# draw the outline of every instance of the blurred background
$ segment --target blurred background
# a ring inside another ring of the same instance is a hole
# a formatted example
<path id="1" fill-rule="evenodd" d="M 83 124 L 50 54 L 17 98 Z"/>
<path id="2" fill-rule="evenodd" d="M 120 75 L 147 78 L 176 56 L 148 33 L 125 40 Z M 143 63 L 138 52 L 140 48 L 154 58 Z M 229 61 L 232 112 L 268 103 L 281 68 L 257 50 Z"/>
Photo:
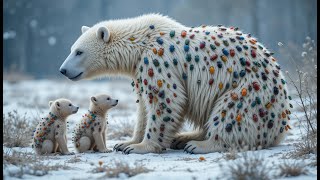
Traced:
<path id="1" fill-rule="evenodd" d="M 81 34 L 80 29 L 82 25 L 91 26 L 100 21 L 111 19 L 125 18 L 132 17 L 148 13 L 159 13 L 170 16 L 186 26 L 197 26 L 202 24 L 213 25 L 222 24 L 226 26 L 233 26 L 238 27 L 244 32 L 250 33 L 263 43 L 267 48 L 276 53 L 275 56 L 286 70 L 294 68 L 289 59 L 293 57 L 298 65 L 301 58 L 302 46 L 307 36 L 316 41 L 317 39 L 317 0 L 309 0 L 231 0 L 163 0 L 159 1 L 141 0 L 63 0 L 47 1 L 41 0 L 5 0 L 3 3 L 4 27 L 3 25 L 4 78 L 13 73 L 16 76 L 21 73 L 21 78 L 33 78 L 37 79 L 41 78 L 63 78 L 58 69 L 70 51 L 70 47 Z M 284 45 L 281 50 L 277 44 L 281 41 Z"/>

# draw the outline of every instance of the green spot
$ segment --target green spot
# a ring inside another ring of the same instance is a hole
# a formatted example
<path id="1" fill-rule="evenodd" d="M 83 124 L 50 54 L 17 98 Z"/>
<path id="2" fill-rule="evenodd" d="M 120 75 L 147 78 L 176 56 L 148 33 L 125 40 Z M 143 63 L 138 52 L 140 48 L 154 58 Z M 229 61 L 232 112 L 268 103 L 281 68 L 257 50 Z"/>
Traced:
<path id="1" fill-rule="evenodd" d="M 190 62 L 192 58 L 190 53 L 187 53 L 186 55 L 186 59 L 189 63 Z"/>
<path id="2" fill-rule="evenodd" d="M 175 36 L 175 31 L 173 30 L 171 31 L 170 32 L 170 36 L 171 38 Z"/>
<path id="3" fill-rule="evenodd" d="M 189 45 L 190 41 L 191 40 L 187 39 L 185 41 L 185 45 Z"/>
<path id="4" fill-rule="evenodd" d="M 199 55 L 195 55 L 195 62 L 199 62 L 200 58 Z"/>
<path id="5" fill-rule="evenodd" d="M 210 47 L 213 52 L 216 48 L 217 47 L 212 44 L 210 44 Z"/>
<path id="6" fill-rule="evenodd" d="M 171 118 L 167 116 L 163 118 L 163 121 L 167 122 L 170 121 Z"/>

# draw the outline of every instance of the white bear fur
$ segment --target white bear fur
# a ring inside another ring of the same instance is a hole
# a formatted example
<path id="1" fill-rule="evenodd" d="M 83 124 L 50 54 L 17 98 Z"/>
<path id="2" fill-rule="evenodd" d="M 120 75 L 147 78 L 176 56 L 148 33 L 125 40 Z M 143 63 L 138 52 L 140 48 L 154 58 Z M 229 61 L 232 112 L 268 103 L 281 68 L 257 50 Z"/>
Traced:
<path id="1" fill-rule="evenodd" d="M 232 28 L 220 29 L 226 27 L 210 26 L 203 26 L 191 28 L 183 25 L 168 17 L 157 14 L 149 14 L 134 18 L 104 21 L 96 24 L 85 31 L 71 47 L 71 53 L 61 67 L 67 70 L 66 76 L 70 79 L 80 73 L 78 78 L 71 80 L 90 79 L 99 76 L 121 75 L 134 79 L 139 101 L 139 111 L 133 139 L 127 142 L 116 144 L 115 149 L 130 153 L 162 152 L 163 149 L 170 147 L 180 149 L 184 147 L 188 153 L 208 153 L 246 146 L 251 149 L 255 149 L 259 147 L 266 148 L 277 144 L 283 139 L 285 132 L 279 133 L 281 127 L 287 130 L 290 111 L 287 97 L 284 93 L 286 85 L 282 85 L 280 79 L 284 79 L 280 70 L 279 77 L 275 77 L 272 71 L 276 69 L 277 62 L 272 56 L 268 57 L 264 53 L 271 54 L 263 45 L 250 36 Z M 231 132 L 226 132 L 226 125 L 236 119 L 239 100 L 234 101 L 235 105 L 230 110 L 227 106 L 231 99 L 231 93 L 236 92 L 240 99 L 242 87 L 247 89 L 254 82 L 260 83 L 260 91 L 251 90 L 243 99 L 243 105 L 239 112 L 242 116 L 240 132 L 237 123 L 232 126 Z M 271 111 L 275 116 L 272 129 L 267 128 L 268 119 L 264 124 L 262 118 L 258 117 L 258 123 L 252 120 L 253 113 L 259 115 L 258 108 L 265 108 L 266 103 L 270 101 L 274 86 L 279 87 L 279 94 L 275 96 L 276 102 L 272 104 L 268 111 L 269 120 Z M 239 57 L 245 57 L 250 63 L 251 72 L 246 72 L 245 77 L 237 77 L 237 86 L 232 88 L 233 75 L 234 71 L 240 72 L 246 68 L 239 63 Z M 180 128 L 185 120 L 194 125 L 196 131 L 186 134 L 180 134 Z M 234 58 L 228 55 L 226 63 L 221 60 L 222 48 L 235 50 Z M 257 66 L 258 79 L 252 69 L 254 61 L 261 63 L 265 57 L 269 62 L 266 68 Z M 190 40 L 189 51 L 192 57 L 191 62 L 186 61 L 186 54 L 184 47 L 186 38 Z M 161 99 L 154 91 L 148 89 L 148 85 L 153 85 L 160 91 L 165 91 L 165 98 Z M 109 36 L 107 41 L 95 34 L 102 28 L 106 28 Z M 162 101 L 171 109 L 173 113 L 168 113 L 165 108 L 158 117 L 157 112 Z M 251 108 L 249 101 L 253 101 L 258 95 L 261 99 L 261 104 Z M 164 51 L 162 56 L 153 52 L 153 48 L 159 49 L 163 47 Z M 261 72 L 269 71 L 266 82 L 261 79 Z M 256 58 L 251 57 L 251 46 L 256 46 Z M 221 44 L 214 50 L 210 49 L 210 44 L 214 44 L 214 40 Z M 221 122 L 222 110 L 226 110 L 225 121 Z M 212 62 L 209 57 L 216 53 L 219 57 Z M 153 93 L 153 103 L 149 103 L 148 93 Z M 154 76 L 150 77 L 148 73 L 148 68 L 153 68 Z M 164 122 L 163 118 L 168 116 L 175 121 Z M 206 44 L 204 50 L 198 47 L 203 40 Z M 83 52 L 83 56 L 74 56 L 79 49 Z M 157 68 L 153 63 L 154 58 L 160 62 Z M 222 68 L 217 68 L 217 60 L 222 62 Z M 157 41 L 160 36 L 164 42 L 161 46 Z M 170 44 L 175 46 L 174 52 L 169 51 Z M 209 73 L 210 66 L 214 66 L 214 74 Z M 275 86 L 271 80 L 274 76 L 278 82 Z M 162 80 L 163 86 L 158 88 L 157 81 Z M 219 119 L 219 125 L 214 125 L 216 115 Z M 174 30 L 176 35 L 172 38 L 168 35 Z M 180 36 L 183 30 L 187 31 L 186 37 Z M 238 44 L 243 50 L 239 53 L 236 48 Z M 225 46 L 222 40 L 228 40 L 229 46 Z M 195 63 L 195 55 L 199 56 L 199 62 Z M 178 60 L 178 65 L 173 64 L 174 57 Z M 187 76 L 186 81 L 181 77 L 184 72 Z M 144 58 L 148 58 L 149 64 L 144 64 Z M 208 83 L 211 78 L 215 79 L 212 85 Z M 235 36 L 240 36 L 244 38 L 241 42 Z M 170 65 L 167 69 L 164 64 L 165 60 Z M 236 39 L 236 42 L 230 42 L 229 37 Z M 230 86 L 226 91 L 225 86 L 228 82 Z M 247 45 L 249 49 L 245 50 L 242 45 Z M 189 38 L 191 34 L 195 34 L 194 39 Z M 194 65 L 194 70 L 189 69 L 191 64 Z M 219 33 L 223 33 L 223 38 L 218 37 Z M 144 86 L 144 78 L 149 82 Z M 170 98 L 170 103 L 166 103 L 166 98 Z M 287 126 L 281 125 L 282 121 L 286 122 Z M 176 84 L 177 88 L 173 90 L 173 84 Z M 235 118 L 230 118 L 231 112 Z M 156 121 L 151 118 L 156 115 Z M 219 82 L 223 87 L 219 89 Z M 142 85 L 143 92 L 139 91 Z M 215 40 L 210 37 L 215 35 Z M 194 51 L 197 46 L 199 51 Z M 186 62 L 188 67 L 183 67 Z M 160 67 L 162 72 L 157 72 Z M 171 78 L 166 74 L 171 73 Z M 248 112 L 243 112 L 246 107 Z M 267 137 L 262 137 L 265 132 Z M 248 42 L 254 40 L 254 44 Z M 285 117 L 281 116 L 285 111 Z M 218 134 L 218 140 L 214 139 Z M 264 91 L 263 85 L 267 86 Z M 206 62 L 204 56 L 208 57 Z M 139 67 L 143 68 L 141 73 Z M 257 44 L 263 48 L 258 48 Z M 200 85 L 197 80 L 201 80 Z M 206 35 L 207 30 L 210 34 Z M 256 129 L 260 126 L 260 130 Z M 260 135 L 260 139 L 256 138 Z"/>

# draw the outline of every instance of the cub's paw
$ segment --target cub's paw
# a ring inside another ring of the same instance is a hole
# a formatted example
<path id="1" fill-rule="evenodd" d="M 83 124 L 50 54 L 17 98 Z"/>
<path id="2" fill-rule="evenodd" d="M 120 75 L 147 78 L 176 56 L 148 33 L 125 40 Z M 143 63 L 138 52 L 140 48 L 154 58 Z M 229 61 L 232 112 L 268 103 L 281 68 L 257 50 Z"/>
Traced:
<path id="1" fill-rule="evenodd" d="M 112 152 L 112 150 L 106 149 L 102 149 L 104 150 L 99 150 L 100 153 L 108 153 Z"/>
<path id="2" fill-rule="evenodd" d="M 128 146 L 132 144 L 136 144 L 138 142 L 132 141 L 125 141 L 127 142 L 122 142 L 115 145 L 113 149 L 113 150 L 118 151 L 122 151 Z"/>
<path id="3" fill-rule="evenodd" d="M 134 144 L 130 145 L 126 147 L 123 151 L 124 154 L 128 154 L 133 153 L 139 154 L 154 153 L 161 153 L 164 149 L 159 145 L 151 143 L 143 142 L 144 143 Z"/>

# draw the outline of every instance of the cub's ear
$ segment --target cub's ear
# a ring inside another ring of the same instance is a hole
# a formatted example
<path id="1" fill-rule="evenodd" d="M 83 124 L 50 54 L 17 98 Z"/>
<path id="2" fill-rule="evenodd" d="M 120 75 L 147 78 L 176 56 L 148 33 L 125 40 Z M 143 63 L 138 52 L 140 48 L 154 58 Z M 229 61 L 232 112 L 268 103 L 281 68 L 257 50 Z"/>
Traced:
<path id="1" fill-rule="evenodd" d="M 108 28 L 102 26 L 100 27 L 99 27 L 96 33 L 96 35 L 98 39 L 102 39 L 104 42 L 108 42 L 110 38 L 110 33 L 108 29 Z"/>
<path id="2" fill-rule="evenodd" d="M 90 27 L 86 26 L 82 26 L 81 28 L 82 34 L 87 31 Z"/>
<path id="3" fill-rule="evenodd" d="M 59 108 L 60 110 L 60 103 L 57 101 L 55 104 L 58 110 Z"/>
<path id="4" fill-rule="evenodd" d="M 91 99 L 91 100 L 94 104 L 98 102 L 97 101 L 96 97 L 92 96 Z"/>
<path id="5" fill-rule="evenodd" d="M 49 101 L 49 107 L 51 107 L 51 106 L 53 102 L 54 101 Z"/>

